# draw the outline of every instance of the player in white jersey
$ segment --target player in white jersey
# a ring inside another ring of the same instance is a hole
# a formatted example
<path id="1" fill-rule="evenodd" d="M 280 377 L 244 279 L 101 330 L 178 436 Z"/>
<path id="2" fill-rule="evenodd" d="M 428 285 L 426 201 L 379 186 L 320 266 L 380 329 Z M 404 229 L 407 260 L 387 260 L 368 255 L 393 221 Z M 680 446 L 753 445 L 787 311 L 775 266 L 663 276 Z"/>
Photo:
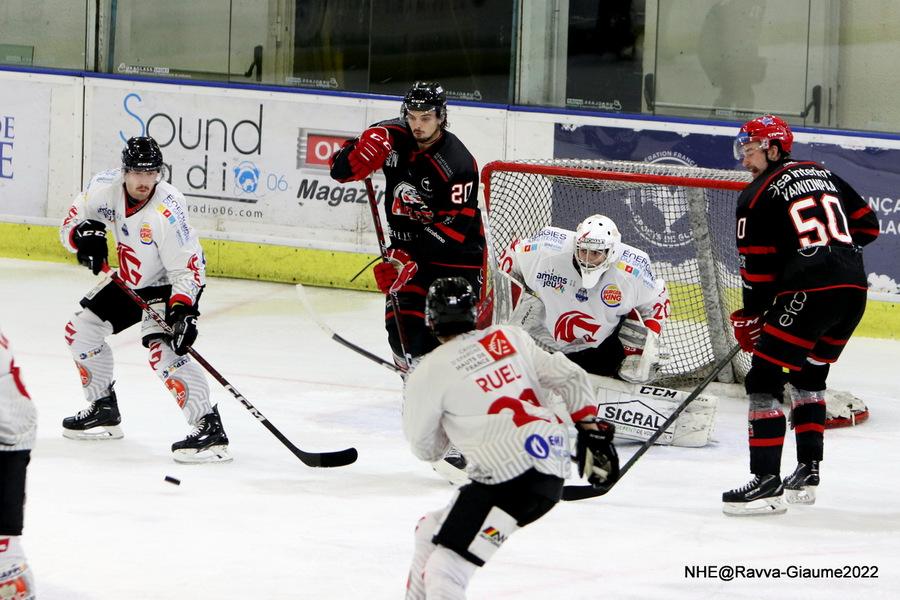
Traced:
<path id="1" fill-rule="evenodd" d="M 460 488 L 446 508 L 426 514 L 419 522 L 415 534 L 415 549 L 407 585 L 407 599 L 439 598 L 450 599 L 464 598 L 468 582 L 477 567 L 482 566 L 516 529 L 532 523 L 558 503 L 571 458 L 567 422 L 574 421 L 578 430 L 577 455 L 580 473 L 593 485 L 610 484 L 618 478 L 618 459 L 612 443 L 613 425 L 597 419 L 592 390 L 586 372 L 560 354 L 550 354 L 539 348 L 526 332 L 512 325 L 495 325 L 480 331 L 475 330 L 477 301 L 470 284 L 461 277 L 437 279 L 428 290 L 425 308 L 425 323 L 443 344 L 425 356 L 406 381 L 402 427 L 416 457 L 431 462 L 440 459 L 451 444 L 465 453 L 472 482 Z M 563 406 L 550 403 L 550 391 L 562 397 Z"/>
<path id="2" fill-rule="evenodd" d="M 129 138 L 122 155 L 122 168 L 96 173 L 84 191 L 76 197 L 60 229 L 61 242 L 70 252 L 77 253 L 78 261 L 98 275 L 108 258 L 106 234 L 112 231 L 117 241 L 118 276 L 153 308 L 162 314 L 175 332 L 170 339 L 113 280 L 105 279 L 79 302 L 84 309 L 76 313 L 65 327 L 65 337 L 79 372 L 88 407 L 63 421 L 63 436 L 74 439 L 121 439 L 121 420 L 113 384 L 113 355 L 105 339 L 141 321 L 142 344 L 149 349 L 149 365 L 176 400 L 192 430 L 184 440 L 172 444 L 173 458 L 179 462 L 223 462 L 232 460 L 216 405 L 211 407 L 209 385 L 199 365 L 187 353 L 197 336 L 198 302 L 206 282 L 204 257 L 197 234 L 188 221 L 184 196 L 173 186 L 162 179 L 163 157 L 156 141 L 148 137 Z"/>
<path id="3" fill-rule="evenodd" d="M 19 369 L 15 363 L 8 340 L 0 330 L 0 598 L 13 598 L 27 600 L 34 598 L 34 582 L 21 543 L 24 513 L 26 475 L 36 431 L 36 410 L 22 380 Z"/>
<path id="4" fill-rule="evenodd" d="M 541 344 L 553 350 L 561 351 L 591 374 L 617 376 L 633 383 L 647 383 L 657 376 L 659 365 L 658 339 L 671 310 L 665 283 L 655 277 L 647 253 L 621 242 L 621 236 L 613 221 L 603 215 L 593 215 L 584 220 L 574 232 L 554 227 L 545 227 L 530 238 L 514 242 L 501 257 L 499 267 L 523 286 L 530 294 L 523 295 L 510 321 L 521 325 Z"/>

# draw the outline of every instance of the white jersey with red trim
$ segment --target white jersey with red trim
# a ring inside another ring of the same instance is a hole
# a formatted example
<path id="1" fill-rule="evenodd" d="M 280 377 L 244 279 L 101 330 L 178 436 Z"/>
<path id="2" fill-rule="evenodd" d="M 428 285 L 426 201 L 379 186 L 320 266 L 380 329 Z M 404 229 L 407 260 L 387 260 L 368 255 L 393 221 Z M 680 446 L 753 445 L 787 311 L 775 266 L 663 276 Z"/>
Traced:
<path id="1" fill-rule="evenodd" d="M 175 187 L 164 181 L 158 183 L 151 198 L 135 213 L 127 215 L 123 174 L 121 168 L 97 173 L 83 192 L 76 197 L 60 229 L 61 242 L 71 252 L 77 252 L 72 240 L 75 227 L 87 219 L 101 221 L 116 238 L 120 277 L 133 289 L 169 284 L 173 285 L 171 298 L 193 306 L 205 281 L 205 261 L 196 231 L 189 225 L 185 198 Z"/>
<path id="2" fill-rule="evenodd" d="M 592 387 L 585 372 L 561 354 L 551 354 L 539 348 L 524 330 L 511 325 L 495 325 L 485 329 L 457 336 L 426 355 L 408 377 L 404 392 L 403 428 L 414 454 L 422 460 L 433 462 L 441 459 L 451 444 L 467 458 L 469 476 L 475 481 L 492 484 L 509 480 L 532 468 L 540 472 L 564 478 L 568 475 L 570 461 L 569 428 L 554 412 L 550 399 L 551 389 L 562 398 L 567 412 L 575 422 L 596 414 L 597 408 Z"/>
<path id="3" fill-rule="evenodd" d="M 514 242 L 500 258 L 499 267 L 534 293 L 542 304 L 543 314 L 537 319 L 520 319 L 522 323 L 537 340 L 555 350 L 574 352 L 598 346 L 613 333 L 622 318 L 637 310 L 648 327 L 659 333 L 670 312 L 670 303 L 664 280 L 654 278 L 651 261 L 645 252 L 621 242 L 618 260 L 605 271 L 597 285 L 589 289 L 583 286 L 580 272 L 574 262 L 575 232 L 555 227 L 546 227 L 530 238 Z M 523 307 L 529 304 L 526 298 Z"/>
<path id="4" fill-rule="evenodd" d="M 26 450 L 31 449 L 35 438 L 37 417 L 35 407 L 28 394 L 13 356 L 9 341 L 0 329 L 0 451 Z"/>

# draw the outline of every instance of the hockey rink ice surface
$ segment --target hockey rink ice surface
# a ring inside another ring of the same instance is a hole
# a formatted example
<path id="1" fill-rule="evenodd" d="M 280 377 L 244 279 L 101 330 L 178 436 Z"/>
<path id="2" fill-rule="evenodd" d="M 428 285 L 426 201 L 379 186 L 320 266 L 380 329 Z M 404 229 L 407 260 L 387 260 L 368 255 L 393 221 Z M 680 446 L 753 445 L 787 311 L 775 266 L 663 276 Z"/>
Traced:
<path id="1" fill-rule="evenodd" d="M 38 438 L 30 469 L 23 542 L 42 600 L 133 599 L 402 599 L 417 518 L 447 503 L 453 489 L 409 452 L 400 429 L 401 383 L 398 376 L 331 341 L 304 312 L 291 285 L 212 278 L 203 294 L 197 350 L 297 446 L 314 451 L 357 447 L 359 462 L 345 468 L 317 469 L 305 467 L 212 378 L 212 402 L 218 402 L 235 461 L 230 464 L 178 465 L 168 449 L 189 430 L 174 400 L 151 371 L 136 327 L 110 339 L 116 358 L 116 387 L 126 437 L 118 441 L 86 442 L 63 439 L 60 421 L 84 407 L 78 376 L 63 339 L 64 326 L 96 279 L 84 267 L 0 258 L 0 319 L 40 414 Z M 609 494 L 601 498 L 559 505 L 540 521 L 516 533 L 471 581 L 469 599 L 507 599 L 890 598 L 900 597 L 900 342 L 855 338 L 831 373 L 832 387 L 853 391 L 868 403 L 872 418 L 859 428 L 827 431 L 822 480 L 815 507 L 793 507 L 781 516 L 737 518 L 721 514 L 721 492 L 748 482 L 745 400 L 724 398 L 720 404 L 714 443 L 702 449 L 657 447 L 650 450 Z M 380 295 L 308 287 L 309 300 L 335 332 L 387 358 Z M 878 578 L 814 578 L 816 570 L 875 566 Z M 726 567 L 721 577 L 686 576 L 688 567 Z M 789 432 L 782 469 L 794 469 L 793 434 Z M 619 445 L 622 463 L 637 446 Z M 789 578 L 791 568 L 807 570 L 807 578 Z M 727 566 L 745 570 L 729 581 Z M 180 487 L 163 481 L 166 475 L 181 479 Z"/>

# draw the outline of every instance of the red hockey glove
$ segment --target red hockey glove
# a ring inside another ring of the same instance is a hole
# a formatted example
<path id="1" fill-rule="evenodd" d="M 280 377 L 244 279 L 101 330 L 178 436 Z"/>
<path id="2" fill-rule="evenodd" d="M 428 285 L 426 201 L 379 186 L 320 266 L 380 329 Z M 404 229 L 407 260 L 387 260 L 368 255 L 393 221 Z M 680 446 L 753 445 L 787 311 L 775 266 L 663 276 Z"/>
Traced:
<path id="1" fill-rule="evenodd" d="M 367 177 L 374 171 L 382 167 L 392 148 L 389 135 L 387 129 L 383 127 L 374 127 L 366 130 L 362 133 L 348 156 L 348 161 L 352 170 L 354 178 L 358 180 Z"/>
<path id="2" fill-rule="evenodd" d="M 416 262 L 412 260 L 408 253 L 400 249 L 389 249 L 386 254 L 386 260 L 375 265 L 374 274 L 378 288 L 382 293 L 387 294 L 398 289 L 410 281 L 417 271 L 418 267 Z"/>
<path id="3" fill-rule="evenodd" d="M 732 313 L 730 317 L 736 340 L 744 352 L 753 352 L 755 344 L 761 334 L 762 328 L 762 320 L 760 315 L 745 315 L 743 308 Z"/>

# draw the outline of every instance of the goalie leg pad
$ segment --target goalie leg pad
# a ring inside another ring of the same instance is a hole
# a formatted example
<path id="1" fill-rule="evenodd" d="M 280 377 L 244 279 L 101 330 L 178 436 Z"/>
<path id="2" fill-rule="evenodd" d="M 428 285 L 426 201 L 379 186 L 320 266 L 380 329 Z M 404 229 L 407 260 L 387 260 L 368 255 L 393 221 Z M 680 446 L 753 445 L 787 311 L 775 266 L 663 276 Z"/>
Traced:
<path id="1" fill-rule="evenodd" d="M 634 440 L 643 442 L 650 438 L 662 424 L 688 396 L 689 392 L 651 385 L 631 384 L 606 377 L 590 376 L 597 393 L 598 405 L 598 416 L 616 424 L 616 438 Z M 702 447 L 709 443 L 713 432 L 718 402 L 717 396 L 702 393 L 693 400 L 658 440 L 656 444 L 686 447 Z"/>
<path id="2" fill-rule="evenodd" d="M 826 408 L 825 429 L 859 425 L 869 418 L 869 410 L 865 403 L 851 393 L 827 388 L 824 393 Z"/>

